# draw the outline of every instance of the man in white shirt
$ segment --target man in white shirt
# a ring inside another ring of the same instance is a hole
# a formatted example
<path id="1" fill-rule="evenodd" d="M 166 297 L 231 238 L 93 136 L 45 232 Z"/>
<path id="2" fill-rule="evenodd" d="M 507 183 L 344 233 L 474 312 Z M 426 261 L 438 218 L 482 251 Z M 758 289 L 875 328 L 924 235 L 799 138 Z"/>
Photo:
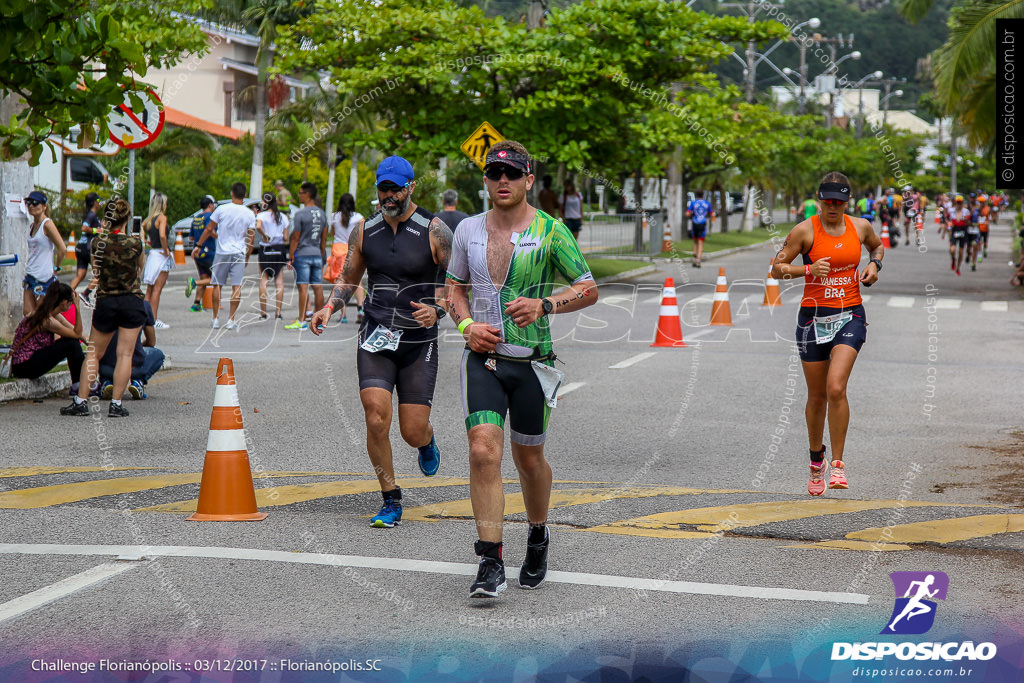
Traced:
<path id="1" fill-rule="evenodd" d="M 198 254 L 199 248 L 210 236 L 217 240 L 217 250 L 212 267 L 212 294 L 213 316 L 211 327 L 216 330 L 220 327 L 219 316 L 222 286 L 230 281 L 232 288 L 229 317 L 224 329 L 238 329 L 234 318 L 240 303 L 242 279 L 252 248 L 255 224 L 255 214 L 243 204 L 246 188 L 242 183 L 234 183 L 231 190 L 232 202 L 218 206 L 213 213 L 193 252 L 193 258 Z"/>

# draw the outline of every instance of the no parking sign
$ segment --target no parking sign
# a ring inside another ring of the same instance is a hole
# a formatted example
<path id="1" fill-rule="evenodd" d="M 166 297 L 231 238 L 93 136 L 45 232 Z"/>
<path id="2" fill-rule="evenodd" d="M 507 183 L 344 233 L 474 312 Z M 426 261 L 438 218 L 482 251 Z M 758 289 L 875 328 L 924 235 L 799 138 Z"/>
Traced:
<path id="1" fill-rule="evenodd" d="M 113 109 L 107 120 L 111 140 L 125 149 L 137 149 L 152 143 L 159 135 L 163 128 L 165 120 L 164 108 L 158 96 L 151 90 L 133 92 L 142 100 L 143 106 L 140 112 L 133 107 L 130 97 L 130 93 L 126 91 L 123 103 Z"/>

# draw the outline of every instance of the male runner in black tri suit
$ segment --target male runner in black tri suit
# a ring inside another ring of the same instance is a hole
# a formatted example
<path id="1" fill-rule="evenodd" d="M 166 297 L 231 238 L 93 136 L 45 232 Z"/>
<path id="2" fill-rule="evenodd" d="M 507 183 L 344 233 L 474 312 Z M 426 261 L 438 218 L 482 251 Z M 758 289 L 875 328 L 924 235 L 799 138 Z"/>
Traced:
<path id="1" fill-rule="evenodd" d="M 361 399 L 366 417 L 368 453 L 379 481 L 384 501 L 379 513 L 370 521 L 373 527 L 391 528 L 402 519 L 401 490 L 396 484 L 389 433 L 392 419 L 392 393 L 397 387 L 399 424 L 403 440 L 419 450 L 419 466 L 425 476 L 433 476 L 439 470 L 440 456 L 429 419 L 438 363 L 438 321 L 447 314 L 443 283 L 451 250 L 452 233 L 445 223 L 411 201 L 415 184 L 413 166 L 402 157 L 392 156 L 380 163 L 376 176 L 380 211 L 350 233 L 347 259 L 325 307 L 315 313 L 309 329 L 318 336 L 334 312 L 344 309 L 366 271 L 369 283 L 358 340 L 357 363 Z"/>

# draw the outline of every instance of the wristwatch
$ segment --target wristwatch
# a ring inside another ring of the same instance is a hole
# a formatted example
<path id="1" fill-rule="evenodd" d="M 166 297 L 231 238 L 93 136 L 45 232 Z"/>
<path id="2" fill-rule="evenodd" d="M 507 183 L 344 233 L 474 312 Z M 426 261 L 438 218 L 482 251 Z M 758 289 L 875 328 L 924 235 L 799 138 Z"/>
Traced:
<path id="1" fill-rule="evenodd" d="M 441 320 L 448 313 L 444 308 L 436 304 L 433 306 L 436 312 L 437 320 Z"/>
<path id="2" fill-rule="evenodd" d="M 881 272 L 882 267 L 882 263 L 880 259 L 874 258 L 869 261 L 870 263 L 874 263 L 876 265 L 876 269 Z"/>
<path id="3" fill-rule="evenodd" d="M 546 298 L 541 299 L 543 314 L 548 315 L 552 313 L 554 305 L 550 300 Z"/>

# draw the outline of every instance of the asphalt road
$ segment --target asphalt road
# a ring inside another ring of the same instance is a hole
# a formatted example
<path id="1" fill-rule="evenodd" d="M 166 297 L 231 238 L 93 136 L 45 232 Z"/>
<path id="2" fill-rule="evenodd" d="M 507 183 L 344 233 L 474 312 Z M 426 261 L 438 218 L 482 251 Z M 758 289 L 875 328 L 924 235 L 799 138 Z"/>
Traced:
<path id="1" fill-rule="evenodd" d="M 239 332 L 208 329 L 209 314 L 189 312 L 181 288 L 191 264 L 173 273 L 159 315 L 170 324 L 157 343 L 173 360 L 149 385 L 149 399 L 125 402 L 132 416 L 123 420 L 60 418 L 64 398 L 0 407 L 4 461 L 0 470 L 0 680 L 88 680 L 72 672 L 48 678 L 46 666 L 157 661 L 179 671 L 173 680 L 845 680 L 860 678 L 855 667 L 908 668 L 908 662 L 888 660 L 832 661 L 834 642 L 994 642 L 999 652 L 991 661 L 909 662 L 909 668 L 884 680 L 1020 680 L 1024 652 L 1024 603 L 1019 581 L 1024 539 L 1021 490 L 1024 302 L 1008 285 L 1009 228 L 996 228 L 989 260 L 959 278 L 949 271 L 943 243 L 929 226 L 926 248 L 899 247 L 886 255 L 882 279 L 866 293 L 869 333 L 848 387 L 852 413 L 846 459 L 849 491 L 830 491 L 822 500 L 806 496 L 806 433 L 800 367 L 790 360 L 800 288 L 783 283 L 783 307 L 761 307 L 770 246 L 707 261 L 702 269 L 671 263 L 641 281 L 602 286 L 600 303 L 580 314 L 555 318 L 556 346 L 568 377 L 549 432 L 547 454 L 555 471 L 550 581 L 539 591 L 519 591 L 515 577 L 526 545 L 516 470 L 507 456 L 504 468 L 509 588 L 498 601 L 469 601 L 474 536 L 458 375 L 461 344 L 446 322 L 432 421 L 444 456 L 435 480 L 419 476 L 413 449 L 395 445 L 397 468 L 404 482 L 406 519 L 393 530 L 370 529 L 367 520 L 379 507 L 365 450 L 355 371 L 355 324 L 333 322 L 323 338 L 253 319 L 255 290 L 247 286 Z M 250 523 L 185 522 L 198 492 L 219 357 L 231 357 L 263 521 Z M 950 584 L 928 635 L 879 636 L 894 607 L 890 571 L 945 572 Z M 650 348 L 665 277 L 673 277 L 679 299 L 686 348 Z M 729 278 L 733 327 L 709 327 L 712 293 L 719 266 Z"/>

